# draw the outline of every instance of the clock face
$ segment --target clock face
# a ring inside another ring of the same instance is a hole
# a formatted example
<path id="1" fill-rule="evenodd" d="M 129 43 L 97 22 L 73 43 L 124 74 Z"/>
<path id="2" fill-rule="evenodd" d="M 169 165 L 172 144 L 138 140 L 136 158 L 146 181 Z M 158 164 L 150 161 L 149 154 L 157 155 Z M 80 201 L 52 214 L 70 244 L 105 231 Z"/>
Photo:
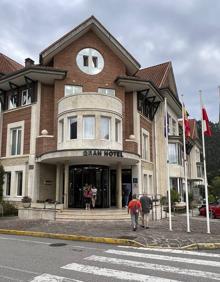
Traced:
<path id="1" fill-rule="evenodd" d="M 76 60 L 77 65 L 81 71 L 82 71 L 87 74 L 91 75 L 95 75 L 99 73 L 103 70 L 104 66 L 104 59 L 102 55 L 96 50 L 92 48 L 86 48 L 81 50 L 80 50 L 77 55 Z"/>

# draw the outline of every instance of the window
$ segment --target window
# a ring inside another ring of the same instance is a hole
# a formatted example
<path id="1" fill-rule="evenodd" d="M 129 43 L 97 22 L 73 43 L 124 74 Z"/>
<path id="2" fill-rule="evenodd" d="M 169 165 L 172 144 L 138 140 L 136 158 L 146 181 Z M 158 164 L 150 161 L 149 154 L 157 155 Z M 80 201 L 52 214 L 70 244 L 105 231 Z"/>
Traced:
<path id="1" fill-rule="evenodd" d="M 104 60 L 102 55 L 96 50 L 92 48 L 84 48 L 86 49 L 82 49 L 77 55 L 76 60 L 77 65 L 81 71 L 85 73 L 90 75 L 94 75 L 99 73 L 103 70 L 104 66 Z"/>
<path id="2" fill-rule="evenodd" d="M 69 85 L 65 85 L 65 96 L 73 95 L 75 94 L 82 93 L 83 91 L 83 90 L 82 86 Z"/>
<path id="3" fill-rule="evenodd" d="M 84 116 L 83 119 L 83 138 L 86 139 L 94 139 L 95 137 L 95 117 L 93 116 Z"/>
<path id="4" fill-rule="evenodd" d="M 21 140 L 22 128 L 20 127 L 16 127 L 18 128 L 12 128 L 10 131 L 11 148 L 11 155 L 20 155 L 21 153 Z"/>
<path id="5" fill-rule="evenodd" d="M 142 158 L 146 160 L 149 160 L 150 156 L 149 145 L 149 135 L 147 131 L 142 129 L 143 133 L 142 131 Z"/>
<path id="6" fill-rule="evenodd" d="M 11 192 L 11 172 L 6 172 L 5 177 L 5 181 L 6 187 L 5 185 L 6 189 L 6 196 L 10 196 Z"/>
<path id="7" fill-rule="evenodd" d="M 31 96 L 28 89 L 24 90 L 22 92 L 22 106 L 31 104 Z"/>
<path id="8" fill-rule="evenodd" d="M 69 138 L 72 139 L 77 139 L 77 117 L 70 117 L 69 119 L 68 117 L 69 123 Z"/>
<path id="9" fill-rule="evenodd" d="M 177 135 L 177 123 L 173 118 L 172 121 L 172 135 Z"/>
<path id="10" fill-rule="evenodd" d="M 169 143 L 168 147 L 169 163 L 172 164 L 177 164 L 182 165 L 182 149 L 180 145 L 181 144 L 175 143 Z"/>
<path id="11" fill-rule="evenodd" d="M 64 140 L 64 120 L 63 119 L 59 121 L 59 127 L 60 131 L 59 129 L 60 135 L 59 134 L 60 137 L 60 142 L 62 143 Z"/>
<path id="12" fill-rule="evenodd" d="M 18 94 L 17 92 L 14 94 L 9 95 L 8 102 L 8 109 L 13 109 L 17 107 L 18 105 Z"/>
<path id="13" fill-rule="evenodd" d="M 21 171 L 16 171 L 17 188 L 17 196 L 22 196 L 22 191 L 23 181 L 22 177 L 23 179 L 23 172 Z"/>
<path id="14" fill-rule="evenodd" d="M 110 138 L 110 118 L 106 117 L 101 117 L 101 139 L 109 140 Z"/>
<path id="15" fill-rule="evenodd" d="M 98 66 L 98 57 L 94 56 L 92 56 L 92 66 L 95 68 L 99 67 Z"/>
<path id="16" fill-rule="evenodd" d="M 89 63 L 89 57 L 87 55 L 83 55 L 83 66 L 88 67 Z"/>
<path id="17" fill-rule="evenodd" d="M 103 88 L 98 88 L 98 93 L 111 96 L 115 96 L 115 89 Z"/>
<path id="18" fill-rule="evenodd" d="M 121 141 L 120 134 L 120 129 L 121 131 L 120 125 L 120 121 L 116 119 L 115 122 L 115 140 L 116 142 L 120 142 Z"/>

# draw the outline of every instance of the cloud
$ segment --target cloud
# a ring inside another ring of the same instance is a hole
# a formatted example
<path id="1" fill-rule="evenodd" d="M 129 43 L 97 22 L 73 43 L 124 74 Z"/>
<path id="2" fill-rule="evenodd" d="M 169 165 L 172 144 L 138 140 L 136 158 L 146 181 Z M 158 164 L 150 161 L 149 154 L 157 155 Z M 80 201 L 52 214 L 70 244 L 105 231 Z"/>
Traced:
<path id="1" fill-rule="evenodd" d="M 106 1 L 100 0 L 56 0 L 52 1 L 46 0 L 37 0 L 33 1 L 23 0 L 12 1 L 0 0 L 0 32 L 1 42 L 0 51 L 22 63 L 26 57 L 31 57 L 38 62 L 38 55 L 43 49 L 90 16 L 94 14 L 104 25 L 144 67 L 168 61 L 172 61 L 179 94 L 184 94 L 185 103 L 191 115 L 200 119 L 199 107 L 198 90 L 202 89 L 204 93 L 204 98 L 211 120 L 218 121 L 218 92 L 217 88 L 220 83 L 219 73 L 220 53 L 220 24 L 219 19 L 220 1 L 212 0 L 212 5 L 209 0 L 168 0 L 164 1 L 158 0 L 127 0 L 123 1 L 113 0 Z"/>

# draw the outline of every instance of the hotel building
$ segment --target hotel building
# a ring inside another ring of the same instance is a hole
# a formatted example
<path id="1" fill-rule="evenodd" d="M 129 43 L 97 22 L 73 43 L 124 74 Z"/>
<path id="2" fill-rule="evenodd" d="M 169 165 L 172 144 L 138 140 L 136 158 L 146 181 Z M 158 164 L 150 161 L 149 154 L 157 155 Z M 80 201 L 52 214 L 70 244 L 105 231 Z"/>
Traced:
<path id="1" fill-rule="evenodd" d="M 171 187 L 183 194 L 183 167 L 181 127 L 178 121 L 181 116 L 181 108 L 172 67 L 170 62 L 142 69 L 137 61 L 109 32 L 96 18 L 92 16 L 41 52 L 39 56 L 39 64 L 35 64 L 31 59 L 25 59 L 25 67 L 0 53 L 0 160 L 5 169 L 4 200 L 19 203 L 24 195 L 31 197 L 33 202 L 42 202 L 49 199 L 62 203 L 64 208 L 84 208 L 83 187 L 87 184 L 95 185 L 97 189 L 97 207 L 104 208 L 113 207 L 122 208 L 122 192 L 123 184 L 131 187 L 132 193 L 156 195 L 167 195 L 167 149 L 164 131 L 164 102 L 167 97 L 168 109 L 169 141 L 169 174 Z M 191 138 L 188 145 L 188 158 L 191 170 L 189 176 L 192 180 L 192 186 L 202 180 L 202 175 L 197 175 L 197 165 L 200 161 L 200 143 Z"/>

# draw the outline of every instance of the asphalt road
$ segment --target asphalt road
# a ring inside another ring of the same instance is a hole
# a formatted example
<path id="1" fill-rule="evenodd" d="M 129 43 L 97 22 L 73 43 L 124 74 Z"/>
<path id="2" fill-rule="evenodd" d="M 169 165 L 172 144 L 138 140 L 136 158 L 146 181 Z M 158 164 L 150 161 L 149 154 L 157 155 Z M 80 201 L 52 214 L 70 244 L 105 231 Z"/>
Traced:
<path id="1" fill-rule="evenodd" d="M 57 282 L 91 281 L 98 282 L 125 281 L 186 281 L 220 281 L 220 250 L 209 252 L 191 252 L 175 250 L 163 250 L 136 248 L 90 243 L 65 241 L 50 239 L 0 235 L 0 282 L 28 281 L 35 282 L 40 282 L 44 281 Z"/>

